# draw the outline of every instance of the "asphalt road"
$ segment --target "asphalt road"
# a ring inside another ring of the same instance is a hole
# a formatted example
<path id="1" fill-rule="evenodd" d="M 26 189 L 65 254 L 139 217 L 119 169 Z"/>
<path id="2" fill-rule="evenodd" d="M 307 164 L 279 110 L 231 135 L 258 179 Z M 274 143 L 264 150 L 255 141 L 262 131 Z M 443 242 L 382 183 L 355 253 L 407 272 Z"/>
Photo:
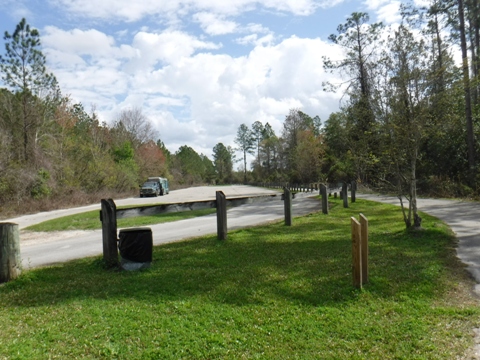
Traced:
<path id="1" fill-rule="evenodd" d="M 80 231 L 49 233 L 29 233 L 21 230 L 20 241 L 22 264 L 24 268 L 31 268 L 45 266 L 74 259 L 98 255 L 102 253 L 102 234 L 100 229 L 95 231 Z M 161 198 L 141 199 L 136 198 L 114 201 L 118 205 L 130 205 L 150 203 L 180 202 L 215 199 L 215 190 L 222 190 L 227 197 L 260 195 L 278 193 L 270 190 L 246 186 L 230 186 L 226 187 L 202 187 L 173 191 L 168 195 Z M 208 216 L 149 226 L 152 230 L 154 245 L 179 241 L 193 237 L 217 233 L 216 215 L 208 215 Z M 229 210 L 227 214 L 227 219 L 228 230 L 236 229 L 283 219 L 284 215 L 283 201 L 278 196 L 273 199 L 240 206 Z M 21 229 L 32 224 L 38 223 L 54 217 L 91 210 L 100 209 L 100 205 L 81 207 L 82 208 L 30 215 L 8 220 L 10 222 L 18 223 Z M 312 193 L 298 195 L 293 201 L 293 215 L 298 216 L 321 210 L 321 202 L 311 198 Z"/>

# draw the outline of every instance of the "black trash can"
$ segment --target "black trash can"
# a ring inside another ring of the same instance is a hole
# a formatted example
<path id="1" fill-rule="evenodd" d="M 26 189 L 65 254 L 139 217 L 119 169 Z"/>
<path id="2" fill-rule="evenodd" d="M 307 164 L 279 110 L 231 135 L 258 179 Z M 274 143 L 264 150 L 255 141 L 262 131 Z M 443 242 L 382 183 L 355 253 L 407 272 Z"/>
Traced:
<path id="1" fill-rule="evenodd" d="M 152 231 L 150 228 L 132 228 L 130 229 L 124 229 L 119 231 L 119 245 L 118 243 L 119 250 L 122 260 L 122 265 L 125 269 L 125 264 L 129 264 L 128 269 L 126 270 L 131 270 L 148 267 L 152 261 L 153 242 Z"/>

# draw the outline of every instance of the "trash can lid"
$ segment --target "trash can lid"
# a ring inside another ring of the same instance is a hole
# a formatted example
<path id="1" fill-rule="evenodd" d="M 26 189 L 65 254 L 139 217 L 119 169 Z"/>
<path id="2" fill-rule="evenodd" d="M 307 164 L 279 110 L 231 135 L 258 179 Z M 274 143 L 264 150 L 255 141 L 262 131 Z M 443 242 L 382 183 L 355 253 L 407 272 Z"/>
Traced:
<path id="1" fill-rule="evenodd" d="M 146 227 L 143 227 L 139 228 L 132 228 L 122 229 L 119 231 L 120 233 L 131 232 L 150 232 L 152 231 L 151 228 Z"/>

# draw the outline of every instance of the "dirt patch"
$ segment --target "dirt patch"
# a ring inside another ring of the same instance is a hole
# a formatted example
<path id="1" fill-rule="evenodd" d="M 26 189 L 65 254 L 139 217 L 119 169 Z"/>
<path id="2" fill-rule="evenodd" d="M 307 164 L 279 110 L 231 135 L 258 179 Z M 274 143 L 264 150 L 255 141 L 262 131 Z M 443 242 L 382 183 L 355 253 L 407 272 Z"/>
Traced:
<path id="1" fill-rule="evenodd" d="M 463 360 L 480 360 L 480 330 L 479 328 L 475 328 L 474 330 L 473 328 L 474 336 L 474 346 L 470 349 L 467 352 Z"/>
<path id="2" fill-rule="evenodd" d="M 38 232 L 23 230 L 21 230 L 19 235 L 20 239 L 21 246 L 25 246 L 34 245 L 56 241 L 63 240 L 75 237 L 79 237 L 93 233 L 94 231 L 77 230 L 73 231 L 65 231 L 43 232 Z"/>

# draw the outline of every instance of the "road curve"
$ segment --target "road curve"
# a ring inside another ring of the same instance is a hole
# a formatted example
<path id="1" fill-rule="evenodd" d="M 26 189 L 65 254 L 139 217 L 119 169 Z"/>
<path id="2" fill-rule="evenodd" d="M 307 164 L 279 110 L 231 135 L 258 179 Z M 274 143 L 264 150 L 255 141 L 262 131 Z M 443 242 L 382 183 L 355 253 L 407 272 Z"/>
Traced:
<path id="1" fill-rule="evenodd" d="M 114 199 L 117 206 L 133 206 L 146 205 L 163 204 L 185 202 L 205 200 L 215 200 L 216 191 L 223 191 L 227 198 L 233 197 L 277 194 L 280 192 L 263 188 L 240 185 L 234 185 L 230 186 L 206 186 L 194 187 L 172 191 L 167 195 L 159 197 L 154 197 L 142 198 L 138 197 L 123 199 Z M 97 204 L 67 209 L 63 209 L 22 216 L 3 221 L 18 224 L 20 229 L 36 224 L 56 218 L 75 214 L 95 210 L 100 210 L 100 198 Z"/>
<path id="2" fill-rule="evenodd" d="M 48 233 L 48 238 L 43 238 L 37 233 L 20 232 L 22 265 L 25 269 L 50 265 L 75 259 L 102 254 L 102 234 L 100 229 L 94 231 L 79 231 Z M 216 214 L 206 216 L 150 226 L 152 230 L 154 245 L 179 241 L 193 237 L 217 233 Z M 273 199 L 240 206 L 229 210 L 227 224 L 229 230 L 261 224 L 284 218 L 283 202 L 279 196 Z M 306 193 L 297 195 L 293 202 L 293 215 L 298 216 L 321 210 L 321 202 L 312 198 L 312 193 Z M 192 201 L 201 199 L 202 191 L 208 191 L 208 197 L 203 199 L 215 199 L 215 190 L 211 187 L 180 189 L 170 202 Z M 275 192 L 269 190 L 245 186 L 237 186 L 233 187 L 220 187 L 227 197 L 270 194 Z M 52 216 L 48 214 L 37 214 L 37 216 L 30 216 L 16 219 L 22 224 L 20 228 Z M 135 202 L 140 199 L 128 199 L 114 202 L 118 205 Z M 55 212 L 55 216 L 63 216 L 59 212 Z M 145 199 L 140 200 L 143 205 Z"/>
<path id="3" fill-rule="evenodd" d="M 417 206 L 419 210 L 443 220 L 454 232 L 458 240 L 457 255 L 462 262 L 467 265 L 467 269 L 473 276 L 477 284 L 474 289 L 475 293 L 480 295 L 480 225 L 479 221 L 480 217 L 480 203 L 472 201 L 437 199 L 431 199 L 417 198 Z M 400 206 L 399 198 L 375 194 L 357 194 L 357 198 L 392 204 Z"/>

